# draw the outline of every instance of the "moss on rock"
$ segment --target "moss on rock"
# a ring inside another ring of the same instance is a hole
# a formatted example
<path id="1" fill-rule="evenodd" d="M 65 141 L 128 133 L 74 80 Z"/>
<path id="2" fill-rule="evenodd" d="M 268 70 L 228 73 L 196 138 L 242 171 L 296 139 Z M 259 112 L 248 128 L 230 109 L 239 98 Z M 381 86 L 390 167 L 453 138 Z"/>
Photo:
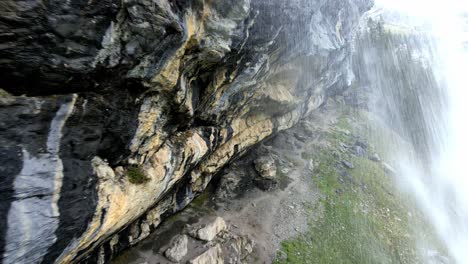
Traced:
<path id="1" fill-rule="evenodd" d="M 149 181 L 149 179 L 144 173 L 142 169 L 138 166 L 132 166 L 127 169 L 127 177 L 130 183 L 135 184 L 143 184 Z"/>

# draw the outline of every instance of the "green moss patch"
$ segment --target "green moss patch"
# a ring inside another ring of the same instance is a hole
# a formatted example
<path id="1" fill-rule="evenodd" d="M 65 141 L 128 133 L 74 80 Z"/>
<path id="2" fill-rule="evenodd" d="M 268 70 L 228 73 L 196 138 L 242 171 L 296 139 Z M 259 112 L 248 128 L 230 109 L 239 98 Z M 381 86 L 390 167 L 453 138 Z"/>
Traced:
<path id="1" fill-rule="evenodd" d="M 142 169 L 138 166 L 133 166 L 128 168 L 127 167 L 127 172 L 126 174 L 128 179 L 130 183 L 135 184 L 143 184 L 149 181 L 150 180 L 144 173 Z"/>
<path id="2" fill-rule="evenodd" d="M 415 210 L 409 199 L 396 190 L 394 181 L 390 175 L 386 175 L 381 164 L 370 160 L 364 157 L 356 157 L 350 151 L 343 151 L 342 144 L 354 144 L 357 133 L 365 137 L 376 131 L 369 131 L 374 127 L 354 127 L 360 120 L 353 120 L 351 125 L 347 117 L 343 116 L 337 123 L 335 128 L 328 132 L 327 139 L 329 147 L 324 147 L 312 150 L 308 153 L 304 152 L 300 155 L 305 158 L 313 157 L 316 164 L 314 172 L 311 176 L 323 195 L 320 206 L 323 212 L 318 220 L 311 221 L 309 231 L 300 236 L 282 243 L 282 251 L 286 254 L 274 263 L 317 263 L 321 264 L 332 263 L 373 263 L 421 263 L 425 262 L 418 253 L 416 242 L 419 235 L 415 228 L 430 230 L 422 219 L 421 215 Z M 378 148 L 370 138 L 369 152 L 378 152 L 383 145 L 381 141 L 377 142 Z M 340 165 L 340 160 L 347 160 L 353 163 L 354 169 L 347 169 Z M 434 234 L 428 234 L 429 238 L 436 240 Z M 358 118 L 365 118 L 362 114 Z"/>
<path id="3" fill-rule="evenodd" d="M 3 97 L 7 97 L 11 96 L 8 92 L 0 88 L 0 98 Z"/>

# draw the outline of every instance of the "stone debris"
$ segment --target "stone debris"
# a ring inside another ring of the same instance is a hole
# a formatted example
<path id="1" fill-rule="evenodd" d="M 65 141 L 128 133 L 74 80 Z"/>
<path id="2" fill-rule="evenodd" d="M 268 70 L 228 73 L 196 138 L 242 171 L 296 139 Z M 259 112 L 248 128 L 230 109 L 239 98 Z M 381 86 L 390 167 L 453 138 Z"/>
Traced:
<path id="1" fill-rule="evenodd" d="M 353 163 L 345 160 L 341 162 L 346 168 L 350 169 L 354 169 L 354 167 Z"/>
<path id="2" fill-rule="evenodd" d="M 366 142 L 359 140 L 357 140 L 355 144 L 355 146 L 358 146 L 366 150 L 368 149 L 369 144 Z"/>
<path id="3" fill-rule="evenodd" d="M 225 252 L 225 259 L 227 259 L 227 263 L 229 264 L 233 264 L 242 263 L 242 261 L 246 258 L 253 252 L 253 248 L 255 244 L 253 240 L 248 237 L 244 236 L 235 236 L 226 244 L 225 245 L 226 250 L 227 248 L 227 252 Z"/>
<path id="4" fill-rule="evenodd" d="M 189 234 L 195 238 L 205 241 L 212 241 L 221 231 L 225 231 L 227 228 L 227 226 L 223 218 L 219 217 L 218 217 L 213 221 L 208 223 L 199 228 L 197 228 L 191 231 Z"/>
<path id="5" fill-rule="evenodd" d="M 255 160 L 254 162 L 255 168 L 258 173 L 261 177 L 269 179 L 273 179 L 276 177 L 277 169 L 275 162 L 275 160 L 269 156 L 264 156 L 266 157 L 261 157 Z"/>
<path id="6" fill-rule="evenodd" d="M 357 157 L 365 157 L 366 155 L 366 150 L 360 146 L 356 145 L 353 147 L 354 153 Z"/>
<path id="7" fill-rule="evenodd" d="M 223 251 L 219 244 L 217 245 L 212 247 L 200 255 L 190 261 L 189 260 L 189 264 L 224 264 L 223 253 Z"/>
<path id="8" fill-rule="evenodd" d="M 266 191 L 270 191 L 276 189 L 278 185 L 277 177 L 277 167 L 274 159 L 269 156 L 265 156 L 259 158 L 254 161 L 255 169 L 259 176 L 255 180 L 256 186 L 262 190 Z"/>
<path id="9" fill-rule="evenodd" d="M 186 255 L 188 251 L 187 247 L 188 245 L 188 237 L 185 235 L 177 235 L 172 241 L 169 247 L 165 252 L 164 254 L 167 258 L 168 259 L 173 262 L 180 262 Z"/>
<path id="10" fill-rule="evenodd" d="M 389 174 L 394 175 L 396 174 L 396 170 L 390 165 L 388 163 L 382 162 L 382 165 L 385 172 Z"/>
<path id="11" fill-rule="evenodd" d="M 373 154 L 368 158 L 372 161 L 379 162 L 381 162 L 381 160 L 380 156 L 376 153 L 375 153 Z"/>
<path id="12" fill-rule="evenodd" d="M 314 165 L 314 161 L 312 158 L 310 161 L 309 159 L 308 165 L 308 169 L 311 171 L 313 171 L 315 166 Z"/>
<path id="13" fill-rule="evenodd" d="M 236 195 L 236 191 L 239 187 L 241 180 L 242 176 L 235 172 L 230 172 L 221 176 L 221 178 L 218 189 L 216 194 L 218 198 L 226 199 L 229 198 L 234 198 Z"/>

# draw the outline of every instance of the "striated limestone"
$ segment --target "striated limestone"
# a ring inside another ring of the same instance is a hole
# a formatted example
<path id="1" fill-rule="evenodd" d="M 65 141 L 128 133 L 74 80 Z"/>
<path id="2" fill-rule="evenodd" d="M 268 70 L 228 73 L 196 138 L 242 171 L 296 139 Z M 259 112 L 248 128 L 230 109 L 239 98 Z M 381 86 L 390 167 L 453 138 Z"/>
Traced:
<path id="1" fill-rule="evenodd" d="M 207 186 L 214 174 L 251 147 L 281 130 L 287 129 L 318 108 L 331 96 L 343 92 L 353 81 L 350 58 L 351 42 L 360 17 L 372 4 L 372 0 L 291 0 L 190 1 L 178 0 L 118 0 L 20 1 L 0 1 L 0 86 L 4 92 L 0 93 L 0 230 L 0 258 L 2 263 L 50 263 L 105 262 L 124 248 L 139 242 L 158 226 L 164 218 L 182 209 Z M 125 173 L 131 166 L 149 180 L 142 184 L 132 184 Z"/>

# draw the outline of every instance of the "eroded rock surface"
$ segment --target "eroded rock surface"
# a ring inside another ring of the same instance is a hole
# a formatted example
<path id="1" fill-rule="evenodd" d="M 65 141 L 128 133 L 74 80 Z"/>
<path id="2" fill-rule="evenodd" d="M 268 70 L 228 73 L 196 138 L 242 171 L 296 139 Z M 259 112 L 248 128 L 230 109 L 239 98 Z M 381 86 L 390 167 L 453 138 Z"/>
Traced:
<path id="1" fill-rule="evenodd" d="M 185 256 L 187 254 L 188 248 L 188 237 L 185 235 L 179 235 L 174 238 L 169 248 L 165 251 L 165 255 L 170 261 L 177 262 L 181 261 Z"/>
<path id="2" fill-rule="evenodd" d="M 266 157 L 261 157 L 257 159 L 254 161 L 255 167 L 256 170 L 261 177 L 269 179 L 274 179 L 276 175 L 277 171 L 277 168 L 274 159 L 268 156 L 264 156 Z"/>
<path id="3" fill-rule="evenodd" d="M 278 184 L 278 179 L 276 178 L 277 174 L 277 169 L 275 161 L 272 157 L 268 156 L 257 158 L 254 162 L 255 169 L 258 175 L 255 182 L 258 187 L 264 190 L 271 190 L 276 188 Z"/>
<path id="4" fill-rule="evenodd" d="M 193 231 L 192 230 L 191 235 L 198 239 L 206 241 L 211 241 L 221 232 L 225 230 L 226 230 L 226 224 L 223 218 L 219 217 L 216 217 L 215 219 L 206 223 L 201 226 L 195 227 Z"/>
<path id="5" fill-rule="evenodd" d="M 188 262 L 190 264 L 224 264 L 223 253 L 222 248 L 218 245 L 216 245 L 205 252 L 199 256 Z"/>
<path id="6" fill-rule="evenodd" d="M 278 131 L 289 128 L 319 107 L 329 96 L 342 92 L 354 80 L 350 65 L 350 43 L 360 15 L 370 7 L 372 0 L 293 1 L 267 0 L 254 1 L 114 0 L 97 1 L 79 0 L 62 1 L 8 0 L 0 2 L 0 87 L 10 94 L 2 93 L 0 100 L 0 257 L 2 263 L 66 263 L 107 261 L 119 251 L 144 239 L 168 216 L 182 209 L 198 194 L 204 190 L 214 174 L 236 157 Z M 133 184 L 128 175 L 129 168 L 134 168 L 132 177 L 145 179 L 142 184 Z"/>

